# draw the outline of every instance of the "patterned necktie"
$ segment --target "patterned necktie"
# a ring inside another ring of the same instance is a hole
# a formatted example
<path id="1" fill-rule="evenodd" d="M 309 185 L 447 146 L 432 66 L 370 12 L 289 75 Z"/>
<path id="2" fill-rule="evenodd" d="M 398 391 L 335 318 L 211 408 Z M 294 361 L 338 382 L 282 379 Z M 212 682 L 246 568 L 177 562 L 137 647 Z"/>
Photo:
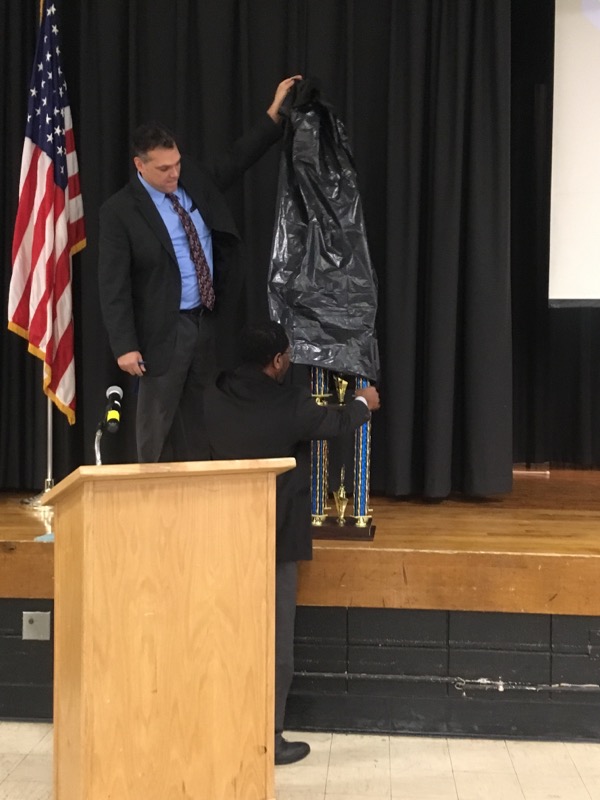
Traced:
<path id="1" fill-rule="evenodd" d="M 166 193 L 166 197 L 169 199 L 180 219 L 189 242 L 190 250 L 190 254 L 195 267 L 201 293 L 202 303 L 207 309 L 212 310 L 215 303 L 215 296 L 209 267 L 198 234 L 197 230 L 189 214 L 181 205 L 176 195 L 171 193 Z"/>

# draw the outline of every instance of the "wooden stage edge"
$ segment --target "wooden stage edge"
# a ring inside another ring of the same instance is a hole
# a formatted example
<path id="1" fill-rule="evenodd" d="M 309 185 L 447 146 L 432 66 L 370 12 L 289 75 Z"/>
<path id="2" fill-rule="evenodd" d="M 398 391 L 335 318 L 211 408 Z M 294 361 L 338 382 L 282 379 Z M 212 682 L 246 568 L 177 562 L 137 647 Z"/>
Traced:
<path id="1" fill-rule="evenodd" d="M 553 470 L 548 473 L 516 473 L 512 494 L 473 502 L 457 496 L 435 505 L 413 500 L 373 497 L 372 502 L 376 533 L 373 541 L 314 541 L 314 561 L 301 563 L 298 605 L 584 615 L 600 615 L 600 471 Z M 53 544 L 34 540 L 53 526 L 44 511 L 21 503 L 26 495 L 0 494 L 0 598 L 53 598 Z"/>

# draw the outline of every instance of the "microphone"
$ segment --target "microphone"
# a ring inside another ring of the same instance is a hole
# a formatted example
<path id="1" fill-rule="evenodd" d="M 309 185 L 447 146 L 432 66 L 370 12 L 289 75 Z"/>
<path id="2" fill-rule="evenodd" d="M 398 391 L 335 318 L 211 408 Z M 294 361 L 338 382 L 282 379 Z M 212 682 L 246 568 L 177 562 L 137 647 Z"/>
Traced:
<path id="1" fill-rule="evenodd" d="M 105 413 L 104 424 L 105 429 L 110 433 L 116 433 L 119 427 L 121 411 L 121 400 L 123 396 L 123 390 L 118 386 L 114 385 L 109 387 L 106 392 L 108 402 Z"/>

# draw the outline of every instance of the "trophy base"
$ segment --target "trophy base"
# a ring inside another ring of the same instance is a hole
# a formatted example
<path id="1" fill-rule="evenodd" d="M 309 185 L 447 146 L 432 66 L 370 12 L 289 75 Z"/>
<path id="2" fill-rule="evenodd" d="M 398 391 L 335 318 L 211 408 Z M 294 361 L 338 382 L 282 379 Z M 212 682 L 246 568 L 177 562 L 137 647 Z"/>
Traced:
<path id="1" fill-rule="evenodd" d="M 337 517 L 331 516 L 327 516 L 323 522 L 317 525 L 312 524 L 312 538 L 324 540 L 373 540 L 376 527 L 369 518 L 365 524 L 357 526 L 355 518 L 349 517 L 344 519 L 344 525 L 339 525 Z"/>

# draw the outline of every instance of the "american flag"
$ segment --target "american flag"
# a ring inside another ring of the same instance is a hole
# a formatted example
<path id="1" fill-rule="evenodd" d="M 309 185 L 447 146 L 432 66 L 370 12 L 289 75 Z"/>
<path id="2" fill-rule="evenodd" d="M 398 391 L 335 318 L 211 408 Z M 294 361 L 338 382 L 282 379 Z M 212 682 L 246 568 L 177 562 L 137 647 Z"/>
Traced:
<path id="1" fill-rule="evenodd" d="M 8 328 L 29 340 L 28 350 L 44 361 L 43 387 L 45 392 L 66 415 L 71 425 L 75 420 L 75 381 L 71 278 L 71 256 L 86 245 L 82 202 L 71 115 L 66 84 L 60 62 L 59 30 L 56 7 L 50 0 L 44 0 L 39 36 L 29 92 L 27 120 L 21 167 L 18 208 L 14 232 L 12 253 L 13 269 L 9 293 Z"/>

